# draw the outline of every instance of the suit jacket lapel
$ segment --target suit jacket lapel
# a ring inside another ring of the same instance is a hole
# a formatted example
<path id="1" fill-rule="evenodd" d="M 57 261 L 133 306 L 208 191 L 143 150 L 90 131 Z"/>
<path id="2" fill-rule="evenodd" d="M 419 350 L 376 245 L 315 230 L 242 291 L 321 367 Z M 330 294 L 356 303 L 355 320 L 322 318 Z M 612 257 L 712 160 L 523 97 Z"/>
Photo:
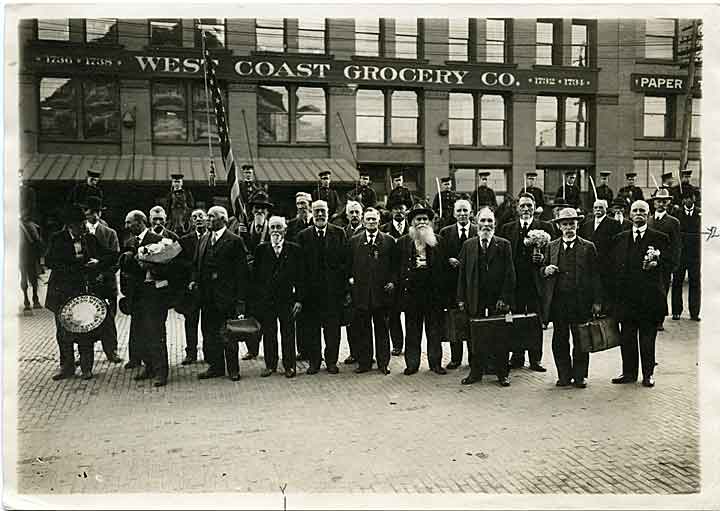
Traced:
<path id="1" fill-rule="evenodd" d="M 210 237 L 212 235 L 212 231 L 207 231 L 201 238 L 198 245 L 198 268 L 201 268 L 203 264 L 205 255 Z"/>
<path id="2" fill-rule="evenodd" d="M 490 241 L 488 245 L 487 253 L 488 265 L 491 263 L 495 256 L 497 251 L 498 251 L 497 245 L 496 236 L 493 236 Z"/>

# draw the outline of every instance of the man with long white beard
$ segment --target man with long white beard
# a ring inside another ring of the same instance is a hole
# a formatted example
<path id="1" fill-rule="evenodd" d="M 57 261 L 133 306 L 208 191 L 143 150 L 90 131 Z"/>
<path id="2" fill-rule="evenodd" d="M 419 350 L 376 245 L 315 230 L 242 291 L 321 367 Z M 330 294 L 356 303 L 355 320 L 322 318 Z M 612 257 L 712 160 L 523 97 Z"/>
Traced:
<path id="1" fill-rule="evenodd" d="M 408 234 L 398 239 L 396 247 L 399 264 L 397 286 L 400 290 L 400 304 L 405 312 L 406 326 L 405 351 L 406 375 L 412 375 L 418 372 L 420 364 L 422 334 L 424 325 L 427 342 L 427 355 L 429 368 L 437 374 L 448 374 L 442 366 L 442 348 L 441 341 L 443 318 L 443 295 L 437 291 L 442 288 L 446 274 L 447 258 L 443 256 L 439 237 L 434 233 L 431 222 L 435 216 L 432 209 L 422 204 L 416 204 L 407 216 L 411 226 Z"/>

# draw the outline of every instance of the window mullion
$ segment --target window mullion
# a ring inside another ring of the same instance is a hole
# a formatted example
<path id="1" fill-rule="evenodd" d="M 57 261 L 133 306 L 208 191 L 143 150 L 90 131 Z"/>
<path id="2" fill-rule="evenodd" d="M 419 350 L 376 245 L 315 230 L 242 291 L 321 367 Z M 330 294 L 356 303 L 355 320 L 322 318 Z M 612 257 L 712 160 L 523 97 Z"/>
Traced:
<path id="1" fill-rule="evenodd" d="M 474 146 L 481 146 L 482 112 L 481 106 L 482 94 L 480 93 L 476 93 L 473 95 L 474 99 L 474 127 L 473 134 L 474 138 L 473 143 Z"/>
<path id="2" fill-rule="evenodd" d="M 78 105 L 77 110 L 78 114 L 77 125 L 76 138 L 82 140 L 86 140 L 85 131 L 85 124 L 84 103 L 83 99 L 84 95 L 84 84 L 79 78 L 75 78 L 76 96 L 76 101 Z"/>
<path id="3" fill-rule="evenodd" d="M 289 114 L 288 125 L 288 137 L 289 143 L 293 144 L 297 142 L 296 123 L 297 101 L 297 86 L 289 86 L 285 88 L 288 92 L 288 101 L 289 109 L 288 116 Z"/>
<path id="4" fill-rule="evenodd" d="M 392 122 L 392 90 L 388 89 L 383 89 L 384 101 L 384 111 L 385 115 L 384 124 L 384 144 L 391 144 L 392 140 L 391 138 Z"/>
<path id="5" fill-rule="evenodd" d="M 565 147 L 565 125 L 566 111 L 565 104 L 566 98 L 558 95 L 557 99 L 558 113 L 557 111 L 559 125 L 557 129 L 557 134 L 556 147 Z"/>

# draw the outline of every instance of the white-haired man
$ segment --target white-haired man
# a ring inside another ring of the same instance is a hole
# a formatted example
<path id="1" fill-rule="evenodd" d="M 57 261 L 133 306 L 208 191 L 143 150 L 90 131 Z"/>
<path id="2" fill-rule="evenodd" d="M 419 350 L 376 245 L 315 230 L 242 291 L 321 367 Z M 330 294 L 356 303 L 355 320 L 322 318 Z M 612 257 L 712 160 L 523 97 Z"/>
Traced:
<path id="1" fill-rule="evenodd" d="M 303 294 L 302 304 L 304 319 L 307 323 L 306 337 L 306 346 L 309 363 L 307 374 L 316 374 L 319 370 L 322 358 L 324 358 L 328 372 L 336 375 L 339 371 L 337 364 L 339 352 L 341 319 L 345 302 L 349 291 L 347 281 L 348 269 L 347 244 L 344 230 L 328 222 L 329 214 L 327 202 L 317 199 L 312 205 L 313 225 L 300 232 L 297 239 L 304 255 Z M 325 349 L 323 355 L 320 335 L 322 330 L 325 341 Z"/>
<path id="2" fill-rule="evenodd" d="M 285 239 L 285 233 L 287 228 L 285 217 L 273 216 L 268 220 L 269 230 L 269 240 L 259 244 L 255 250 L 254 257 L 252 298 L 262 326 L 264 353 L 266 367 L 261 376 L 266 377 L 271 375 L 277 370 L 278 356 L 277 326 L 279 321 L 282 349 L 282 364 L 286 378 L 293 378 L 296 373 L 295 331 L 294 324 L 295 318 L 301 310 L 302 274 L 303 256 L 299 245 Z"/>
<path id="3" fill-rule="evenodd" d="M 593 217 L 587 219 L 581 226 L 578 231 L 579 236 L 594 243 L 598 254 L 598 267 L 600 274 L 600 278 L 603 289 L 603 302 L 606 306 L 610 305 L 609 297 L 612 290 L 613 278 L 610 261 L 611 252 L 613 247 L 613 239 L 622 229 L 621 223 L 607 216 L 608 204 L 605 199 L 597 199 L 593 205 Z"/>
<path id="4" fill-rule="evenodd" d="M 348 200 L 346 204 L 345 211 L 348 222 L 345 228 L 346 235 L 348 239 L 363 230 L 363 207 L 360 202 L 352 200 Z"/>
<path id="5" fill-rule="evenodd" d="M 399 238 L 396 247 L 396 259 L 399 265 L 395 286 L 400 292 L 399 304 L 405 312 L 406 325 L 405 348 L 405 375 L 411 375 L 418 372 L 421 361 L 421 341 L 424 326 L 426 332 L 428 365 L 435 374 L 447 374 L 441 364 L 442 360 L 441 327 L 443 320 L 442 316 L 445 298 L 438 290 L 442 289 L 445 283 L 447 261 L 443 254 L 439 236 L 434 233 L 431 223 L 434 217 L 434 210 L 418 202 L 408 214 L 408 221 L 411 226 L 408 234 Z"/>
<path id="6" fill-rule="evenodd" d="M 153 232 L 163 238 L 168 238 L 178 242 L 179 237 L 172 231 L 166 227 L 167 217 L 165 210 L 162 206 L 157 205 L 149 210 L 149 217 L 150 227 Z"/>
<path id="7" fill-rule="evenodd" d="M 478 226 L 477 236 L 465 243 L 459 255 L 460 267 L 457 289 L 458 308 L 465 310 L 471 318 L 481 318 L 490 315 L 505 313 L 513 303 L 515 287 L 515 272 L 510 241 L 495 235 L 495 216 L 491 208 L 486 206 L 479 211 L 476 218 Z M 484 339 L 479 341 L 474 340 L 470 373 L 461 383 L 467 385 L 480 381 L 488 364 L 488 358 L 492 359 L 500 386 L 506 387 L 510 385 L 508 374 L 508 344 L 501 339 Z"/>
<path id="8" fill-rule="evenodd" d="M 291 219 L 288 223 L 285 239 L 295 242 L 299 232 L 312 225 L 312 214 L 311 207 L 312 199 L 310 194 L 305 192 L 297 192 L 295 196 L 295 201 L 297 213 L 295 218 Z"/>
<path id="9" fill-rule="evenodd" d="M 247 262 L 247 251 L 242 238 L 233 234 L 227 229 L 228 215 L 226 209 L 220 206 L 212 206 L 208 212 L 210 223 L 210 232 L 201 238 L 196 255 L 192 281 L 189 285 L 190 289 L 198 288 L 200 306 L 203 319 L 201 327 L 203 336 L 205 361 L 209 364 L 208 370 L 198 375 L 200 379 L 221 377 L 228 373 L 232 381 L 238 381 L 240 377 L 239 371 L 238 344 L 233 342 L 228 343 L 224 342 L 224 329 L 226 320 L 245 313 L 245 305 L 250 286 L 250 280 Z"/>

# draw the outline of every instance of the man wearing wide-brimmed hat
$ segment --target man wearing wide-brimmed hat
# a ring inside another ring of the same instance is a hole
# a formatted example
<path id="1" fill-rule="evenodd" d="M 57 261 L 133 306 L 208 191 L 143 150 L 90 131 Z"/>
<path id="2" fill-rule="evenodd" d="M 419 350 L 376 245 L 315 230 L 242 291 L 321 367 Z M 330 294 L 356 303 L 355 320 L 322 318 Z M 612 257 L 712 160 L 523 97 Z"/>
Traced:
<path id="1" fill-rule="evenodd" d="M 586 388 L 588 375 L 589 353 L 581 351 L 573 335 L 573 348 L 571 353 L 570 346 L 570 334 L 572 325 L 588 322 L 593 315 L 600 313 L 603 299 L 599 272 L 597 252 L 593 243 L 577 236 L 578 224 L 583 217 L 577 213 L 576 208 L 565 208 L 560 211 L 558 217 L 553 220 L 559 227 L 562 237 L 552 241 L 545 247 L 542 266 L 540 270 L 545 280 L 543 299 L 543 317 L 553 322 L 552 349 L 558 374 L 557 386 L 564 387 L 574 384 L 578 388 Z"/>
<path id="2" fill-rule="evenodd" d="M 680 231 L 680 225 L 679 220 L 670 214 L 668 210 L 672 202 L 671 194 L 667 188 L 661 187 L 653 194 L 654 214 L 650 215 L 648 222 L 648 226 L 652 229 L 662 232 L 668 237 L 670 245 L 669 264 L 665 268 L 663 274 L 663 278 L 666 298 L 669 291 L 672 272 L 676 271 L 679 265 L 682 245 Z M 658 330 L 662 331 L 665 329 L 662 322 L 658 324 Z"/>

